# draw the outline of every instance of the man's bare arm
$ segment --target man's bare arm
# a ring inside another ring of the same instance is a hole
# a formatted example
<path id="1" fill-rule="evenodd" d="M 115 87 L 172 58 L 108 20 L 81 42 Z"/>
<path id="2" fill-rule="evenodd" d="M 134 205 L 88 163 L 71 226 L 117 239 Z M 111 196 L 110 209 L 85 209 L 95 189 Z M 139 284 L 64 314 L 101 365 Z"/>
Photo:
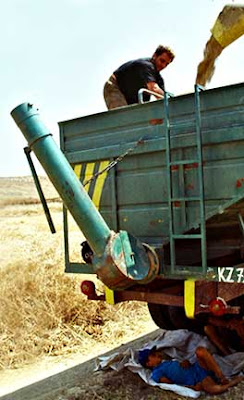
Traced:
<path id="1" fill-rule="evenodd" d="M 191 364 L 189 361 L 190 360 L 184 360 L 180 362 L 180 366 L 185 369 L 186 369 L 190 368 Z"/>
<path id="2" fill-rule="evenodd" d="M 160 379 L 160 383 L 164 383 L 171 384 L 173 383 L 171 380 L 166 377 L 161 377 Z"/>
<path id="3" fill-rule="evenodd" d="M 158 99 L 162 98 L 163 95 L 164 97 L 164 92 L 159 86 L 156 82 L 148 82 L 147 85 L 147 89 L 155 93 L 155 97 L 160 98 Z M 160 96 L 157 96 L 158 95 Z"/>

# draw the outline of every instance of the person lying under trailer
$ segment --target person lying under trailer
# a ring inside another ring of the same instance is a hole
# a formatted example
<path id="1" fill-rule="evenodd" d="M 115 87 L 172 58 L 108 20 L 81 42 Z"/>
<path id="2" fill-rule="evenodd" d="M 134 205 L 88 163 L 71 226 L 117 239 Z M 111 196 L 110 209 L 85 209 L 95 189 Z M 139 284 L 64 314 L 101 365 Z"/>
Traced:
<path id="1" fill-rule="evenodd" d="M 142 366 L 152 369 L 152 373 L 151 377 L 155 382 L 159 383 L 176 384 L 185 386 L 193 389 L 197 391 L 204 391 L 210 394 L 219 394 L 225 392 L 231 387 L 242 381 L 244 377 L 239 376 L 229 380 L 225 377 L 217 363 L 209 351 L 203 347 L 198 347 L 195 352 L 197 358 L 196 362 L 192 364 L 187 360 L 180 361 L 174 360 L 170 360 L 155 346 L 152 348 L 139 351 L 138 360 Z"/>

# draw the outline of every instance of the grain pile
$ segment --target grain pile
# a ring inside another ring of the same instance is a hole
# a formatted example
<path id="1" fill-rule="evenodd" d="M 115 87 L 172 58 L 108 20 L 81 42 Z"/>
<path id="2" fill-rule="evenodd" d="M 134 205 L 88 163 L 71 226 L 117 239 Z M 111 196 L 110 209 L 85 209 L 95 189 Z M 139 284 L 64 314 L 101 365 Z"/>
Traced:
<path id="1" fill-rule="evenodd" d="M 127 340 L 143 332 L 150 318 L 145 304 L 133 302 L 111 306 L 103 302 L 97 302 L 87 301 L 85 296 L 81 294 L 79 287 L 82 279 L 88 279 L 88 276 L 64 274 L 62 218 L 62 206 L 60 202 L 51 202 L 49 206 L 57 232 L 54 236 L 50 234 L 41 205 L 38 202 L 36 192 L 31 179 L 7 180 L 0 177 L 0 197 L 2 201 L 0 212 L 0 232 L 1 237 L 0 246 L 1 257 L 0 274 L 1 283 L 0 300 L 0 368 L 15 368 L 34 361 L 46 355 L 51 356 L 66 355 L 77 351 L 88 354 L 96 347 L 108 349 Z M 70 219 L 71 243 L 71 258 L 80 262 L 80 243 L 84 238 L 74 222 Z"/>

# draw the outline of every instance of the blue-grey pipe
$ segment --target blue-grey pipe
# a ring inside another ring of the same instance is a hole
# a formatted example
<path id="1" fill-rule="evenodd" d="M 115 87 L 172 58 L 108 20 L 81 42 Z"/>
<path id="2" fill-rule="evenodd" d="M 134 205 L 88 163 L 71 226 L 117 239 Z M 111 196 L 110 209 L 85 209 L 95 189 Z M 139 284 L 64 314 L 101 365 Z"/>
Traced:
<path id="1" fill-rule="evenodd" d="M 105 221 L 97 210 L 84 188 L 76 176 L 73 170 L 65 157 L 53 139 L 51 134 L 44 124 L 40 121 L 38 110 L 29 103 L 23 103 L 14 109 L 11 113 L 13 118 L 25 137 L 29 146 L 34 152 L 63 201 L 65 205 L 72 215 L 74 219 L 88 241 L 95 254 L 99 257 L 103 255 L 107 243 L 111 232 Z"/>

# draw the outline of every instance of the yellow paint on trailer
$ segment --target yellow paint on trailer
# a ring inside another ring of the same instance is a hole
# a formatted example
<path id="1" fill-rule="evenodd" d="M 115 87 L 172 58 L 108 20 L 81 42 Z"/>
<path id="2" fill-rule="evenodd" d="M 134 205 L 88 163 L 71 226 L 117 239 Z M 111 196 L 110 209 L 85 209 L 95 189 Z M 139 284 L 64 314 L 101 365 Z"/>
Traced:
<path id="1" fill-rule="evenodd" d="M 190 280 L 184 280 L 184 305 L 185 313 L 188 318 L 194 318 L 195 308 L 195 280 L 188 279 Z"/>
<path id="2" fill-rule="evenodd" d="M 74 171 L 76 175 L 78 178 L 79 179 L 80 179 L 81 171 L 81 169 L 82 165 L 80 164 L 76 164 L 74 167 Z"/>
<path id="3" fill-rule="evenodd" d="M 106 286 L 104 286 L 105 292 L 105 299 L 108 304 L 113 305 L 115 304 L 114 295 L 114 291 L 110 289 Z"/>
<path id="4" fill-rule="evenodd" d="M 105 172 L 103 173 L 97 177 L 94 190 L 92 197 L 93 202 L 98 209 L 99 209 L 102 192 L 105 180 L 107 176 L 107 171 L 103 171 Z M 108 160 L 106 161 L 102 161 L 99 166 L 99 171 L 97 172 L 100 172 L 108 166 L 109 162 Z"/>
<path id="5" fill-rule="evenodd" d="M 90 186 L 91 182 L 92 181 L 88 182 L 92 177 L 94 173 L 95 163 L 88 163 L 86 164 L 85 175 L 84 182 L 82 183 L 89 182 L 84 186 L 86 191 L 87 191 L 88 194 L 89 190 Z"/>
<path id="6" fill-rule="evenodd" d="M 109 160 L 107 160 L 100 162 L 99 165 L 98 173 L 101 173 L 97 178 L 96 178 L 93 192 L 94 193 L 90 194 L 93 202 L 98 209 L 99 209 L 102 192 L 105 180 L 107 176 L 108 171 L 106 170 L 102 173 L 101 172 L 109 166 Z M 82 183 L 88 182 L 84 187 L 88 194 L 90 186 L 90 185 L 92 181 L 88 181 L 93 177 L 95 168 L 95 163 L 93 162 L 91 163 L 87 163 L 85 166 L 85 175 Z M 74 171 L 76 175 L 81 180 L 81 176 L 82 164 L 76 164 L 74 167 Z"/>

